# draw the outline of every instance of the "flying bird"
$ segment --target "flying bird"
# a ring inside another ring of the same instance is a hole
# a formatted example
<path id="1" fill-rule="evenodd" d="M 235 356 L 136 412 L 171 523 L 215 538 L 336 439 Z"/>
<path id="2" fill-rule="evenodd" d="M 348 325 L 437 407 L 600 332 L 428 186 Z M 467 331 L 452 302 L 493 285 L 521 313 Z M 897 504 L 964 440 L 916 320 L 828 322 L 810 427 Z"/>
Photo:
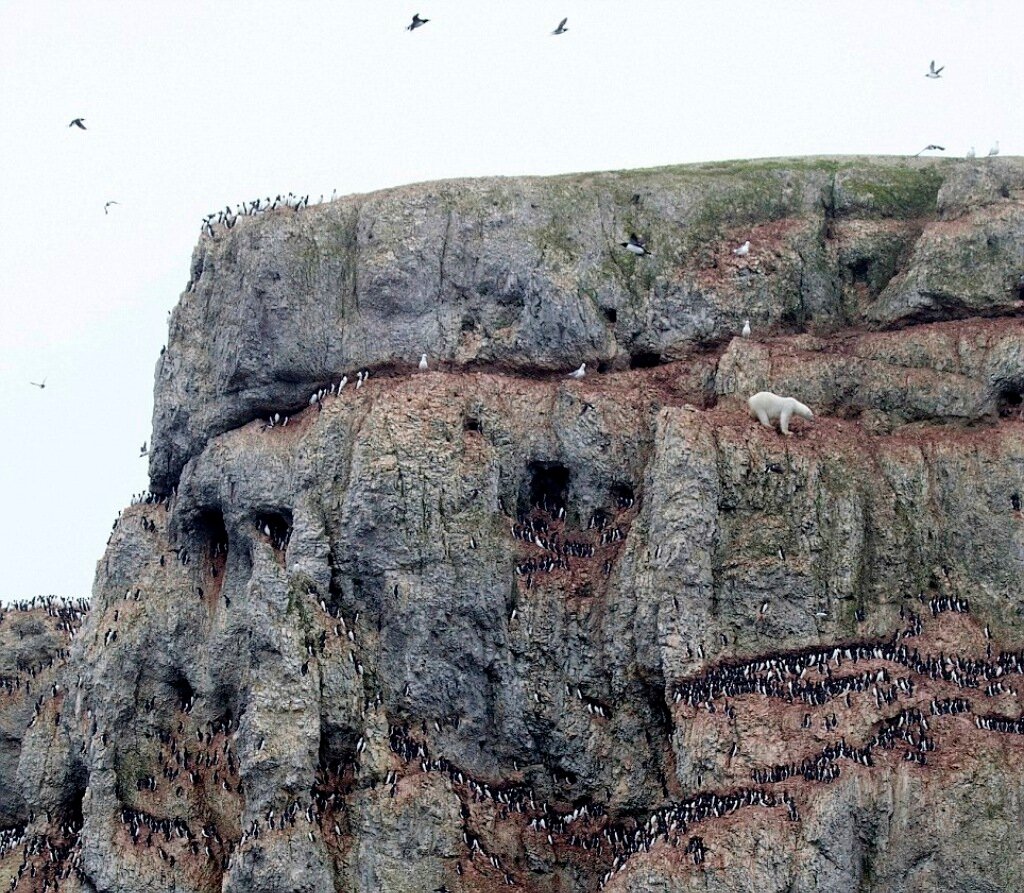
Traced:
<path id="1" fill-rule="evenodd" d="M 147 446 L 147 442 L 144 441 L 141 447 L 139 456 L 142 457 L 146 456 L 148 452 Z"/>
<path id="2" fill-rule="evenodd" d="M 925 76 L 929 78 L 935 79 L 939 78 L 945 66 L 937 68 L 935 66 L 935 62 L 933 59 L 930 63 L 929 71 Z"/>
<path id="3" fill-rule="evenodd" d="M 37 387 L 41 389 L 45 389 L 46 385 L 46 380 L 45 376 L 41 383 L 30 382 L 30 384 Z"/>
<path id="4" fill-rule="evenodd" d="M 586 363 L 582 363 L 580 367 L 567 375 L 577 380 L 583 379 L 586 374 Z"/>
<path id="5" fill-rule="evenodd" d="M 998 155 L 1000 150 L 999 147 L 999 143 L 998 139 L 990 149 L 989 148 L 988 155 L 989 157 L 993 157 Z"/>
<path id="6" fill-rule="evenodd" d="M 559 35 L 564 33 L 569 30 L 566 26 L 567 21 L 567 17 L 562 19 L 558 26 L 552 33 L 554 35 Z"/>
<path id="7" fill-rule="evenodd" d="M 418 13 L 413 16 L 410 26 L 409 24 L 406 30 L 412 31 L 421 26 L 427 23 L 430 19 L 423 19 L 419 17 Z"/>
<path id="8" fill-rule="evenodd" d="M 744 257 L 749 254 L 751 242 L 747 240 L 740 246 L 732 250 L 733 254 L 740 257 Z"/>
<path id="9" fill-rule="evenodd" d="M 653 256 L 651 252 L 646 248 L 642 239 L 633 232 L 627 242 L 618 243 L 623 247 L 635 255 L 640 256 Z"/>
<path id="10" fill-rule="evenodd" d="M 120 203 L 114 200 L 110 201 L 106 202 L 104 206 L 104 210 L 105 214 L 109 214 L 109 207 L 112 205 L 116 205 Z"/>
<path id="11" fill-rule="evenodd" d="M 85 130 L 87 129 L 84 123 L 84 118 L 74 118 L 68 126 L 71 127 L 77 127 L 80 129 Z"/>
<path id="12" fill-rule="evenodd" d="M 939 151 L 945 151 L 945 148 L 936 144 L 930 144 L 920 151 L 921 152 L 916 153 L 915 158 L 925 152 L 934 150 Z"/>

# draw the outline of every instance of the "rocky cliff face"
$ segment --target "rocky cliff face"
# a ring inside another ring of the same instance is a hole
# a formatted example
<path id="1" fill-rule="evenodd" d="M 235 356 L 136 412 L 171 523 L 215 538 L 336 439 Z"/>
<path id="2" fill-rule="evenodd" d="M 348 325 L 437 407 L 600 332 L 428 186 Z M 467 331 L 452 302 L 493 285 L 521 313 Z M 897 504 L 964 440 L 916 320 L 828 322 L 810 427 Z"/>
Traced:
<path id="1" fill-rule="evenodd" d="M 159 891 L 482 891 L 513 886 L 535 891 L 1003 891 L 1024 887 L 1024 723 L 1022 716 L 1024 496 L 1024 165 L 1017 158 L 962 162 L 814 158 L 565 177 L 430 184 L 249 218 L 202 238 L 158 368 L 151 470 L 155 499 L 124 511 L 101 563 L 88 618 L 24 734 L 25 702 L 1 702 L 0 778 L 19 780 L 1 808 L 0 875 L 20 890 Z M 817 412 L 786 438 L 747 417 L 745 397 L 765 388 L 801 398 Z M 636 232 L 652 254 L 638 258 L 618 246 Z M 583 361 L 590 372 L 581 382 L 564 376 Z M 754 337 L 733 337 L 749 317 Z M 413 371 L 425 351 L 432 371 Z"/>

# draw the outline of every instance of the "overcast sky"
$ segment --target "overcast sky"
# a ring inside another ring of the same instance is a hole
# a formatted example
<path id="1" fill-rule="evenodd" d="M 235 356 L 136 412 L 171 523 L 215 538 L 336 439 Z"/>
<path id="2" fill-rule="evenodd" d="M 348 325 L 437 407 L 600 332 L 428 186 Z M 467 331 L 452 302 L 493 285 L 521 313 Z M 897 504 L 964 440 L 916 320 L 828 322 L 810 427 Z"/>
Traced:
<path id="1" fill-rule="evenodd" d="M 958 156 L 973 144 L 982 155 L 997 138 L 1005 155 L 1024 147 L 1024 13 L 1020 2 L 714 2 L 638 0 L 331 2 L 155 2 L 0 2 L 0 175 L 5 207 L 0 235 L 0 405 L 5 431 L 0 443 L 0 600 L 41 594 L 88 595 L 115 514 L 147 481 L 139 448 L 150 432 L 154 364 L 166 336 L 167 313 L 183 290 L 202 215 L 230 203 L 281 192 L 343 194 L 442 177 L 558 173 L 746 157 L 818 154 L 912 154 L 933 141 Z M 431 22 L 412 34 L 403 29 L 415 11 Z M 932 58 L 947 67 L 938 81 L 923 77 Z M 84 117 L 88 131 L 67 128 L 73 117 Z M 568 34 L 549 33 L 567 15 Z"/>

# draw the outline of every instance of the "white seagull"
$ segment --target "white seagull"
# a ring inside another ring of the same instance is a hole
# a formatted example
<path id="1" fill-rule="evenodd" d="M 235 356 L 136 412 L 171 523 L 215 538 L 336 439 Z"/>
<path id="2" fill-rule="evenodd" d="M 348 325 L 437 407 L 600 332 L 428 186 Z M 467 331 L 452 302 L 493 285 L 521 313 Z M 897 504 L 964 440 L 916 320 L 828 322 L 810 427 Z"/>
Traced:
<path id="1" fill-rule="evenodd" d="M 732 250 L 732 253 L 737 256 L 744 257 L 749 254 L 751 242 L 747 240 L 740 246 Z"/>
<path id="2" fill-rule="evenodd" d="M 751 336 L 751 329 L 749 319 L 746 319 L 744 323 L 742 331 L 742 336 L 746 338 Z"/>
<path id="3" fill-rule="evenodd" d="M 929 72 L 925 76 L 928 78 L 936 79 L 940 77 L 943 70 L 945 66 L 937 68 L 935 66 L 935 62 L 933 59 L 930 63 Z"/>
<path id="4" fill-rule="evenodd" d="M 586 363 L 582 363 L 580 367 L 574 371 L 568 374 L 568 377 L 571 377 L 577 380 L 583 379 L 586 374 Z"/>
<path id="5" fill-rule="evenodd" d="M 988 157 L 993 157 L 998 155 L 1000 150 L 999 147 L 999 141 L 997 140 L 992 147 L 988 150 Z"/>
<path id="6" fill-rule="evenodd" d="M 976 154 L 975 147 L 972 145 L 966 155 L 967 158 L 975 158 Z"/>
<path id="7" fill-rule="evenodd" d="M 427 354 L 425 353 L 421 355 L 418 367 L 420 371 L 427 371 L 428 369 Z"/>

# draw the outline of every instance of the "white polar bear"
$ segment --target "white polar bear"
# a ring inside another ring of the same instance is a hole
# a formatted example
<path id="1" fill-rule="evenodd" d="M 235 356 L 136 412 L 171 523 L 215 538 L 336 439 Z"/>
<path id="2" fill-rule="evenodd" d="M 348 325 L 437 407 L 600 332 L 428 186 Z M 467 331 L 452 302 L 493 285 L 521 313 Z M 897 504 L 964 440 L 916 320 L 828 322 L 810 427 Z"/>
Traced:
<path id="1" fill-rule="evenodd" d="M 811 421 L 814 417 L 812 411 L 804 404 L 791 397 L 781 397 L 771 392 L 763 391 L 751 396 L 748 400 L 748 406 L 751 417 L 756 418 L 766 427 L 772 427 L 772 420 L 778 418 L 781 432 L 785 435 L 791 434 L 788 427 L 790 418 L 794 413 Z"/>

